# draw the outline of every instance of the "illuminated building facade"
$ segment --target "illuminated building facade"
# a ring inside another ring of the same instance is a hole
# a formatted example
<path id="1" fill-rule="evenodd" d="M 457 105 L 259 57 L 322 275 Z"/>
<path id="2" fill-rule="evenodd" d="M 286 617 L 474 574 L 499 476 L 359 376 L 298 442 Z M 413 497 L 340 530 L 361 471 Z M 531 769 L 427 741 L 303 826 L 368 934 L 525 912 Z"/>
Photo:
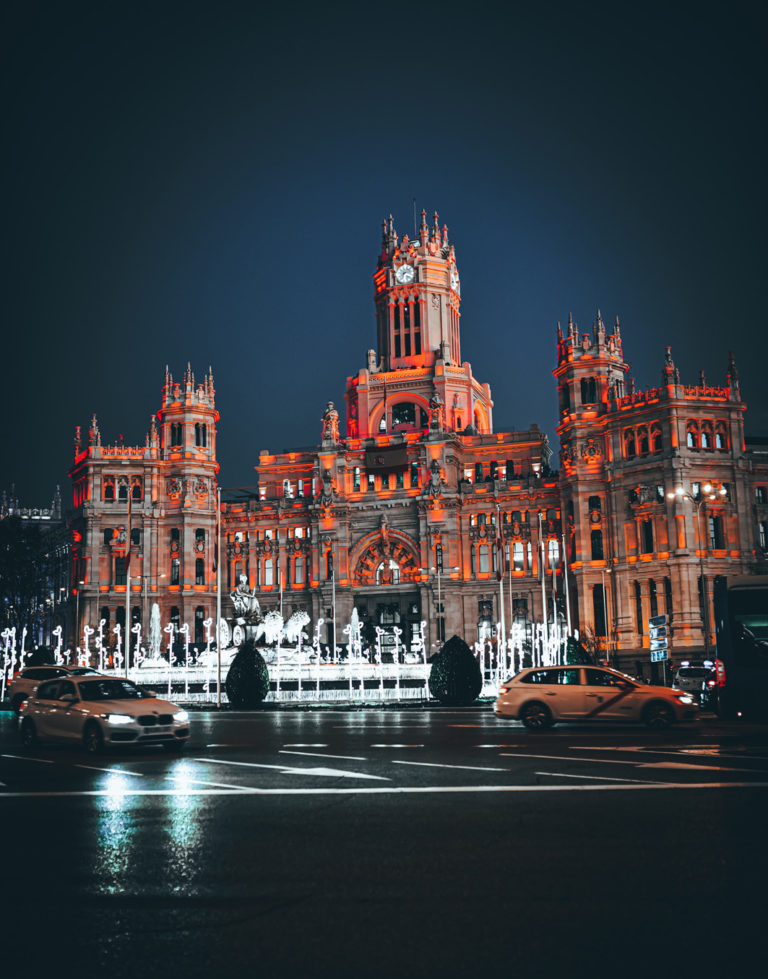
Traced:
<path id="1" fill-rule="evenodd" d="M 82 444 L 80 429 L 76 429 L 74 465 L 70 471 L 74 495 L 72 581 L 76 596 L 73 620 L 78 619 L 76 634 L 81 637 L 83 624 L 97 625 L 102 618 L 110 640 L 115 623 L 124 631 L 127 611 L 132 625 L 139 623 L 147 630 L 151 603 L 159 603 L 162 623 L 189 624 L 191 640 L 203 644 L 203 620 L 215 615 L 214 532 L 216 521 L 216 426 L 219 419 L 211 370 L 198 386 L 189 365 L 179 385 L 166 369 L 161 408 L 152 418 L 144 446 L 103 445 L 95 414 L 92 419 L 86 445 Z"/>
<path id="2" fill-rule="evenodd" d="M 470 641 L 493 637 L 497 623 L 529 625 L 554 611 L 565 621 L 565 567 L 567 563 L 572 625 L 594 633 L 618 663 L 647 657 L 649 616 L 666 612 L 673 622 L 672 656 L 703 648 L 700 578 L 710 599 L 712 575 L 757 571 L 768 547 L 768 453 L 744 442 L 744 404 L 733 359 L 724 386 L 682 385 L 668 350 L 659 388 L 640 392 L 628 380 L 618 323 L 609 333 L 599 314 L 591 335 L 558 328 L 556 377 L 560 411 L 561 469 L 552 473 L 547 437 L 535 424 L 525 432 L 494 433 L 492 393 L 461 359 L 459 272 L 447 229 L 423 216 L 415 239 L 397 235 L 391 218 L 384 223 L 381 249 L 373 279 L 378 347 L 345 386 L 345 433 L 333 402 L 324 409 L 320 442 L 314 450 L 259 454 L 257 494 L 222 506 L 222 609 L 232 619 L 231 593 L 243 576 L 266 610 L 305 611 L 323 643 L 345 643 L 342 631 L 356 609 L 368 642 L 380 628 L 384 650 L 409 649 L 425 620 L 428 649 L 455 632 Z M 76 508 L 73 581 L 82 581 L 80 621 L 123 621 L 129 573 L 131 620 L 148 623 L 149 603 L 158 601 L 163 622 L 189 623 L 191 639 L 201 642 L 203 619 L 215 616 L 216 413 L 211 372 L 198 388 L 189 367 L 181 385 L 166 374 L 161 405 L 143 447 L 103 446 L 94 417 L 85 448 L 77 435 L 73 480 Z M 681 485 L 690 498 L 668 497 Z"/>

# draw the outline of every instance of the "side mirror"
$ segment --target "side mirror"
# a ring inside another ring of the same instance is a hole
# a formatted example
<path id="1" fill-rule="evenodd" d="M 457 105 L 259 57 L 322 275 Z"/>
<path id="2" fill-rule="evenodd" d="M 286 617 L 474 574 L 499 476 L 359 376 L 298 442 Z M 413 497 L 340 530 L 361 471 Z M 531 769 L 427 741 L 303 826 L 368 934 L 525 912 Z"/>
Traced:
<path id="1" fill-rule="evenodd" d="M 147 698 L 157 698 L 158 696 L 157 692 L 153 690 L 147 690 L 149 691 L 144 691 L 144 696 Z"/>
<path id="2" fill-rule="evenodd" d="M 72 693 L 67 693 L 60 698 L 61 702 L 71 704 L 77 701 L 78 698 Z"/>

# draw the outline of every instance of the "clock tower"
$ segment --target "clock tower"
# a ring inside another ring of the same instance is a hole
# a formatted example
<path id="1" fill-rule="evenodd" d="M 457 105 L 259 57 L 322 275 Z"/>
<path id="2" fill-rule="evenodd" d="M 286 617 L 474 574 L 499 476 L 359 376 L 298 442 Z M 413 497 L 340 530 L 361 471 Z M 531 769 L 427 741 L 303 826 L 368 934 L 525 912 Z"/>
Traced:
<path id="1" fill-rule="evenodd" d="M 440 227 L 436 211 L 430 228 L 423 210 L 417 239 L 397 235 L 392 216 L 383 222 L 382 245 L 373 279 L 377 329 L 377 351 L 368 351 L 368 366 L 347 382 L 347 435 L 351 438 L 420 430 L 434 425 L 437 414 L 440 429 L 488 434 L 492 431 L 492 403 L 489 386 L 479 384 L 472 376 L 470 364 L 461 362 L 460 327 L 460 282 L 454 246 L 448 242 L 447 226 Z"/>

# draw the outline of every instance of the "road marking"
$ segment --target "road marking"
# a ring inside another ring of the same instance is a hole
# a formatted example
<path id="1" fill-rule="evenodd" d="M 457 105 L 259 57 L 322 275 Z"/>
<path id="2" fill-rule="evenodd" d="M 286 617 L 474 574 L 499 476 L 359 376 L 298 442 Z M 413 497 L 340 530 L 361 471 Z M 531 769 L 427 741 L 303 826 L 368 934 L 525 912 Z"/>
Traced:
<path id="1" fill-rule="evenodd" d="M 692 764 L 681 762 L 675 762 L 671 761 L 667 762 L 644 763 L 637 763 L 635 767 L 642 768 L 671 769 L 676 769 L 710 771 L 734 771 L 747 772 L 753 770 L 744 768 L 736 768 L 728 766 L 719 766 L 696 764 Z"/>
<path id="2" fill-rule="evenodd" d="M 199 758 L 192 760 L 210 764 L 220 764 L 276 770 L 282 774 L 293 775 L 307 775 L 331 777 L 343 777 L 376 780 L 390 780 L 385 777 L 320 767 L 312 768 L 295 768 L 259 763 L 240 762 L 217 759 L 203 759 Z"/>
<path id="3" fill-rule="evenodd" d="M 185 775 L 168 775 L 167 778 L 177 782 L 189 782 L 197 784 L 212 786 L 221 788 L 232 789 L 239 791 L 247 791 L 248 787 L 215 782 L 188 777 Z"/>
<path id="4" fill-rule="evenodd" d="M 649 785 L 654 784 L 659 784 L 647 780 L 631 779 L 594 775 L 584 775 L 560 773 L 536 772 L 536 776 L 546 776 L 567 778 L 580 779 L 591 779 L 595 778 L 605 781 L 633 783 Z"/>
<path id="5" fill-rule="evenodd" d="M 297 743 L 295 744 L 288 744 L 284 745 L 284 748 L 327 748 L 329 744 L 323 743 Z"/>
<path id="6" fill-rule="evenodd" d="M 1 757 L 15 759 L 34 762 L 49 764 L 54 764 L 53 760 L 33 758 L 29 758 L 24 756 L 19 756 L 8 754 L 4 754 L 0 756 Z"/>
<path id="7" fill-rule="evenodd" d="M 318 752 L 298 751 L 293 751 L 282 749 L 278 752 L 292 755 L 296 755 L 327 758 L 344 760 L 367 761 L 367 758 L 359 756 L 344 756 L 328 754 Z"/>
<path id="8" fill-rule="evenodd" d="M 521 747 L 520 742 L 515 744 L 484 744 L 474 745 L 475 748 L 488 749 L 515 748 Z"/>
<path id="9" fill-rule="evenodd" d="M 371 744 L 370 747 L 373 748 L 397 748 L 401 749 L 406 748 L 420 748 L 425 746 L 422 744 L 401 744 L 397 743 L 387 744 L 379 743 L 377 744 Z"/>
<path id="10" fill-rule="evenodd" d="M 201 789 L 197 790 L 181 789 L 166 790 L 160 789 L 127 789 L 120 794 L 122 798 L 129 796 L 151 797 L 226 796 L 230 797 L 247 795 L 270 796 L 365 795 L 473 794 L 484 793 L 528 793 L 589 792 L 656 791 L 675 790 L 680 791 L 722 789 L 768 789 L 768 782 L 726 782 L 692 783 L 639 782 L 631 784 L 543 785 L 419 786 L 360 787 L 244 788 L 236 790 L 218 789 Z M 5 792 L 0 794 L 0 800 L 16 798 L 93 797 L 113 798 L 112 790 L 74 791 Z"/>
<path id="11" fill-rule="evenodd" d="M 426 767 L 432 767 L 478 771 L 504 772 L 508 772 L 510 769 L 504 768 L 482 767 L 433 763 L 415 762 L 411 761 L 391 760 L 391 764 L 395 764 Z"/>
<path id="12" fill-rule="evenodd" d="M 751 769 L 737 768 L 731 768 L 724 766 L 716 766 L 698 765 L 670 762 L 645 763 L 630 759 L 583 758 L 572 756 L 559 756 L 523 753 L 508 753 L 502 752 L 501 756 L 508 757 L 533 758 L 587 763 L 591 764 L 600 763 L 626 765 L 638 768 L 679 768 L 705 771 L 709 770 L 720 771 L 752 771 Z"/>
<path id="13" fill-rule="evenodd" d="M 73 767 L 104 772 L 111 774 L 128 775 L 139 777 L 144 777 L 144 773 L 138 773 L 126 770 L 113 768 L 111 769 L 85 765 L 77 764 Z"/>

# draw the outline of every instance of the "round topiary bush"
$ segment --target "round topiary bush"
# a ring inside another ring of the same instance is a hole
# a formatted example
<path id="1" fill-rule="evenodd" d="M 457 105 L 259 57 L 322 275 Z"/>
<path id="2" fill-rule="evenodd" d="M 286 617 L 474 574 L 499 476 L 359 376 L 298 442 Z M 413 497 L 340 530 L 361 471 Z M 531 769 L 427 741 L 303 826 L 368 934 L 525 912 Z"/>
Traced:
<path id="1" fill-rule="evenodd" d="M 225 688 L 231 707 L 251 709 L 257 707 L 268 694 L 270 686 L 268 668 L 253 639 L 248 639 L 241 645 L 232 662 L 226 677 Z"/>
<path id="2" fill-rule="evenodd" d="M 431 695 L 445 705 L 459 706 L 471 704 L 479 695 L 482 689 L 482 677 L 479 663 L 465 641 L 455 634 L 430 661 L 432 665 L 429 680 L 429 688 Z"/>

